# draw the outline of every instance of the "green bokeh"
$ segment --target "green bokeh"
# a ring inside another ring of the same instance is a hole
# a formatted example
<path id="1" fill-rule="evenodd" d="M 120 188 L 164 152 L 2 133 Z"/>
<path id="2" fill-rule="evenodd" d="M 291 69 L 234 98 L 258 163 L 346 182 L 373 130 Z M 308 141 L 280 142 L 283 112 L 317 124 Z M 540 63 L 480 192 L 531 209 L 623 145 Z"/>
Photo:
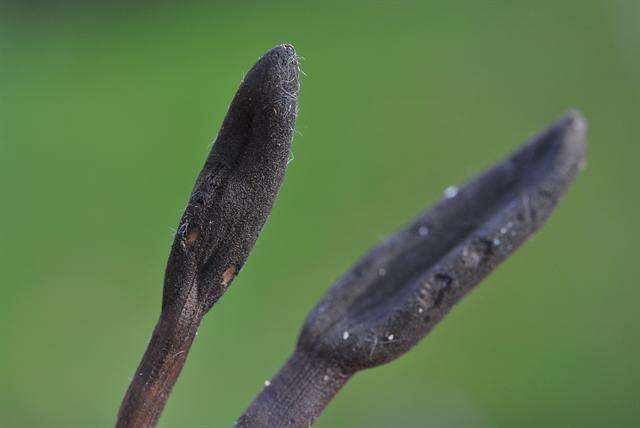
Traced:
<path id="1" fill-rule="evenodd" d="M 134 7 L 124 2 L 103 6 L 74 2 L 26 7 L 4 2 L 0 9 L 0 224 L 2 295 L 0 302 L 0 425 L 4 427 L 109 427 L 155 323 L 159 309 L 164 264 L 175 227 L 194 180 L 242 75 L 264 51 L 281 42 L 292 42 L 304 58 L 300 113 L 290 167 L 274 210 L 249 261 L 226 296 L 205 319 L 181 377 L 161 419 L 160 427 L 228 427 L 290 353 L 304 316 L 326 289 L 362 252 L 438 198 L 447 185 L 460 182 L 495 161 L 571 106 L 581 109 L 590 122 L 589 164 L 545 228 L 460 304 L 418 347 L 392 364 L 356 375 L 319 419 L 318 427 L 599 427 L 637 427 L 640 423 L 640 329 L 637 325 L 639 263 L 633 241 L 640 231 L 636 164 L 640 126 L 640 3 L 636 1 L 484 2 L 470 1 L 326 2 L 140 3 Z"/>

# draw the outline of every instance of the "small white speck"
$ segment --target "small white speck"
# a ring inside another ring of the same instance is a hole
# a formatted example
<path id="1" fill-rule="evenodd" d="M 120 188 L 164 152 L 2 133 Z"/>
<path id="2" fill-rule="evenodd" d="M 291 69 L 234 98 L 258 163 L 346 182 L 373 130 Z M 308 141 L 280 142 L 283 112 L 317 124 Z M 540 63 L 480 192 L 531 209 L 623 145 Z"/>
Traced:
<path id="1" fill-rule="evenodd" d="M 343 340 L 347 340 L 349 337 L 349 333 L 348 331 L 344 331 L 342 336 Z"/>
<path id="2" fill-rule="evenodd" d="M 427 236 L 429 232 L 429 230 L 427 226 L 421 226 L 418 231 L 419 235 L 425 237 L 423 236 Z"/>
<path id="3" fill-rule="evenodd" d="M 270 386 L 271 384 L 272 383 L 268 380 L 265 380 L 264 385 L 266 386 Z"/>
<path id="4" fill-rule="evenodd" d="M 500 230 L 501 235 L 502 234 L 506 234 L 507 233 L 507 229 L 504 227 L 503 226 Z"/>
<path id="5" fill-rule="evenodd" d="M 423 308 L 418 308 L 418 313 L 422 313 L 423 312 Z"/>
<path id="6" fill-rule="evenodd" d="M 444 191 L 444 196 L 447 198 L 451 198 L 455 197 L 458 193 L 458 187 L 454 186 L 448 186 Z"/>
<path id="7" fill-rule="evenodd" d="M 497 238 L 493 240 L 493 244 L 496 246 L 499 246 L 501 243 L 500 239 Z"/>
<path id="8" fill-rule="evenodd" d="M 382 268 L 381 267 L 378 271 L 379 276 L 385 276 L 386 274 L 386 269 Z"/>
<path id="9" fill-rule="evenodd" d="M 394 339 L 394 335 L 393 334 L 389 334 L 388 336 L 388 340 L 392 341 Z"/>
<path id="10" fill-rule="evenodd" d="M 329 376 L 328 375 L 324 375 L 323 377 L 323 381 L 325 381 L 325 382 L 329 380 Z"/>

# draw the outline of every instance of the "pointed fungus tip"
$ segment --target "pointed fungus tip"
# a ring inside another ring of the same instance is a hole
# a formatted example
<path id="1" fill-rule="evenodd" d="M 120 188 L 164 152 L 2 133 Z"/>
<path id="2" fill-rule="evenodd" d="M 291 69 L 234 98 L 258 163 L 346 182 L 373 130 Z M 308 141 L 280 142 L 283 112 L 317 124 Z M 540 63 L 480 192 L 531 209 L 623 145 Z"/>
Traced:
<path id="1" fill-rule="evenodd" d="M 553 123 L 548 129 L 532 139 L 528 148 L 523 149 L 523 152 L 530 151 L 539 156 L 547 157 L 548 161 L 537 165 L 538 169 L 542 168 L 544 173 L 550 176 L 555 176 L 562 181 L 571 180 L 575 175 L 580 165 L 585 162 L 587 141 L 587 121 L 578 110 L 570 110 Z"/>
<path id="2" fill-rule="evenodd" d="M 293 46 L 289 44 L 282 44 L 273 48 L 264 54 L 247 74 L 244 80 L 249 82 L 254 79 L 259 75 L 261 79 L 269 80 L 273 83 L 278 81 L 297 86 L 298 74 L 298 57 Z"/>
<path id="3" fill-rule="evenodd" d="M 586 131 L 587 124 L 586 120 L 580 111 L 576 109 L 571 109 L 565 113 L 562 119 L 567 122 L 569 126 L 577 131 L 581 131 L 582 132 Z"/>
<path id="4" fill-rule="evenodd" d="M 583 115 L 579 111 L 574 109 L 575 110 L 570 110 L 566 113 L 556 122 L 556 126 L 562 128 L 568 143 L 586 146 L 586 136 L 588 128 L 587 122 Z"/>
<path id="5" fill-rule="evenodd" d="M 586 120 L 576 111 L 570 111 L 507 156 L 459 187 L 452 187 L 447 190 L 443 199 L 361 258 L 342 279 L 336 282 L 316 308 L 309 314 L 298 343 L 299 348 L 338 362 L 349 373 L 391 361 L 407 351 L 427 334 L 465 294 L 471 290 L 544 224 L 580 169 L 584 159 L 586 143 Z M 403 341 L 389 341 L 384 348 L 378 348 L 372 353 L 372 337 L 384 337 L 390 330 L 403 332 Z M 371 273 L 382 259 L 385 264 L 385 275 Z M 349 343 L 337 340 L 338 333 L 349 330 Z M 428 225 L 429 239 L 424 239 L 419 232 L 422 225 Z"/>

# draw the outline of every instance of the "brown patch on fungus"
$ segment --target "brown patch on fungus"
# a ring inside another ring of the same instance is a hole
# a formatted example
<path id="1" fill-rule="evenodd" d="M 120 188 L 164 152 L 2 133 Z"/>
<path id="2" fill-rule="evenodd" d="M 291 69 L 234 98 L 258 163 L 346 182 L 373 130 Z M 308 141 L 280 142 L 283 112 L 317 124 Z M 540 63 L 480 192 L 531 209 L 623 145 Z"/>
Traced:
<path id="1" fill-rule="evenodd" d="M 234 277 L 236 272 L 236 268 L 235 265 L 231 265 L 223 272 L 222 279 L 222 284 L 225 285 L 229 284 L 229 283 Z"/>
<path id="2" fill-rule="evenodd" d="M 185 240 L 186 244 L 190 246 L 193 245 L 198 238 L 199 236 L 198 230 L 196 229 L 195 229 L 189 233 Z"/>

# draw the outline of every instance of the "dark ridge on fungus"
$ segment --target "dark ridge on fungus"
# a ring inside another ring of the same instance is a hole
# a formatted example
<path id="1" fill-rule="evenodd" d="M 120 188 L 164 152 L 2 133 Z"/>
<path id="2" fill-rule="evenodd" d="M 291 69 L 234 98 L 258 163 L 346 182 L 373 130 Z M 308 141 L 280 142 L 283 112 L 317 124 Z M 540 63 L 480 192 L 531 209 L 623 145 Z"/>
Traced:
<path id="1" fill-rule="evenodd" d="M 308 318 L 300 338 L 300 347 L 332 358 L 337 355 L 345 369 L 356 370 L 388 362 L 407 350 L 420 340 L 451 307 L 459 299 L 538 229 L 549 215 L 575 175 L 584 156 L 586 124 L 576 112 L 566 115 L 544 132 L 535 137 L 516 152 L 461 187 L 453 197 L 444 199 L 414 220 L 410 225 L 394 234 L 364 257 L 334 285 Z M 371 352 L 373 338 L 391 335 L 396 339 L 389 345 Z M 429 233 L 421 237 L 419 227 L 427 227 Z M 350 341 L 342 340 L 343 331 L 349 331 Z M 429 314 L 430 322 L 424 323 L 421 313 Z"/>
<path id="2" fill-rule="evenodd" d="M 166 270 L 163 308 L 169 308 L 189 294 L 185 287 L 195 286 L 204 311 L 208 310 L 226 290 L 233 280 L 225 281 L 222 275 L 233 265 L 236 273 L 241 270 L 268 216 L 284 176 L 289 156 L 297 112 L 298 76 L 297 56 L 291 45 L 281 45 L 266 53 L 247 74 L 235 96 L 204 166 L 198 177 L 178 229 Z"/>
<path id="3" fill-rule="evenodd" d="M 461 298 L 502 262 L 546 221 L 576 175 L 585 158 L 586 122 L 577 112 L 570 112 L 510 156 L 471 180 L 458 190 L 448 192 L 445 198 L 366 254 L 334 284 L 307 317 L 293 355 L 271 382 L 254 400 L 238 422 L 241 427 L 305 427 L 312 423 L 349 378 L 358 371 L 389 362 L 406 352 L 424 337 Z M 306 404 L 301 408 L 281 403 L 292 403 L 291 394 L 296 394 L 295 399 Z M 317 373 L 308 367 L 317 367 Z"/>
<path id="4" fill-rule="evenodd" d="M 271 210 L 287 166 L 297 113 L 298 79 L 298 61 L 292 45 L 279 45 L 263 55 L 247 74 L 233 100 L 209 155 L 199 175 L 178 227 L 166 267 L 161 314 L 148 347 L 130 385 L 120 409 L 116 427 L 151 427 L 155 425 L 184 363 L 202 317 L 225 292 L 244 264 Z"/>

